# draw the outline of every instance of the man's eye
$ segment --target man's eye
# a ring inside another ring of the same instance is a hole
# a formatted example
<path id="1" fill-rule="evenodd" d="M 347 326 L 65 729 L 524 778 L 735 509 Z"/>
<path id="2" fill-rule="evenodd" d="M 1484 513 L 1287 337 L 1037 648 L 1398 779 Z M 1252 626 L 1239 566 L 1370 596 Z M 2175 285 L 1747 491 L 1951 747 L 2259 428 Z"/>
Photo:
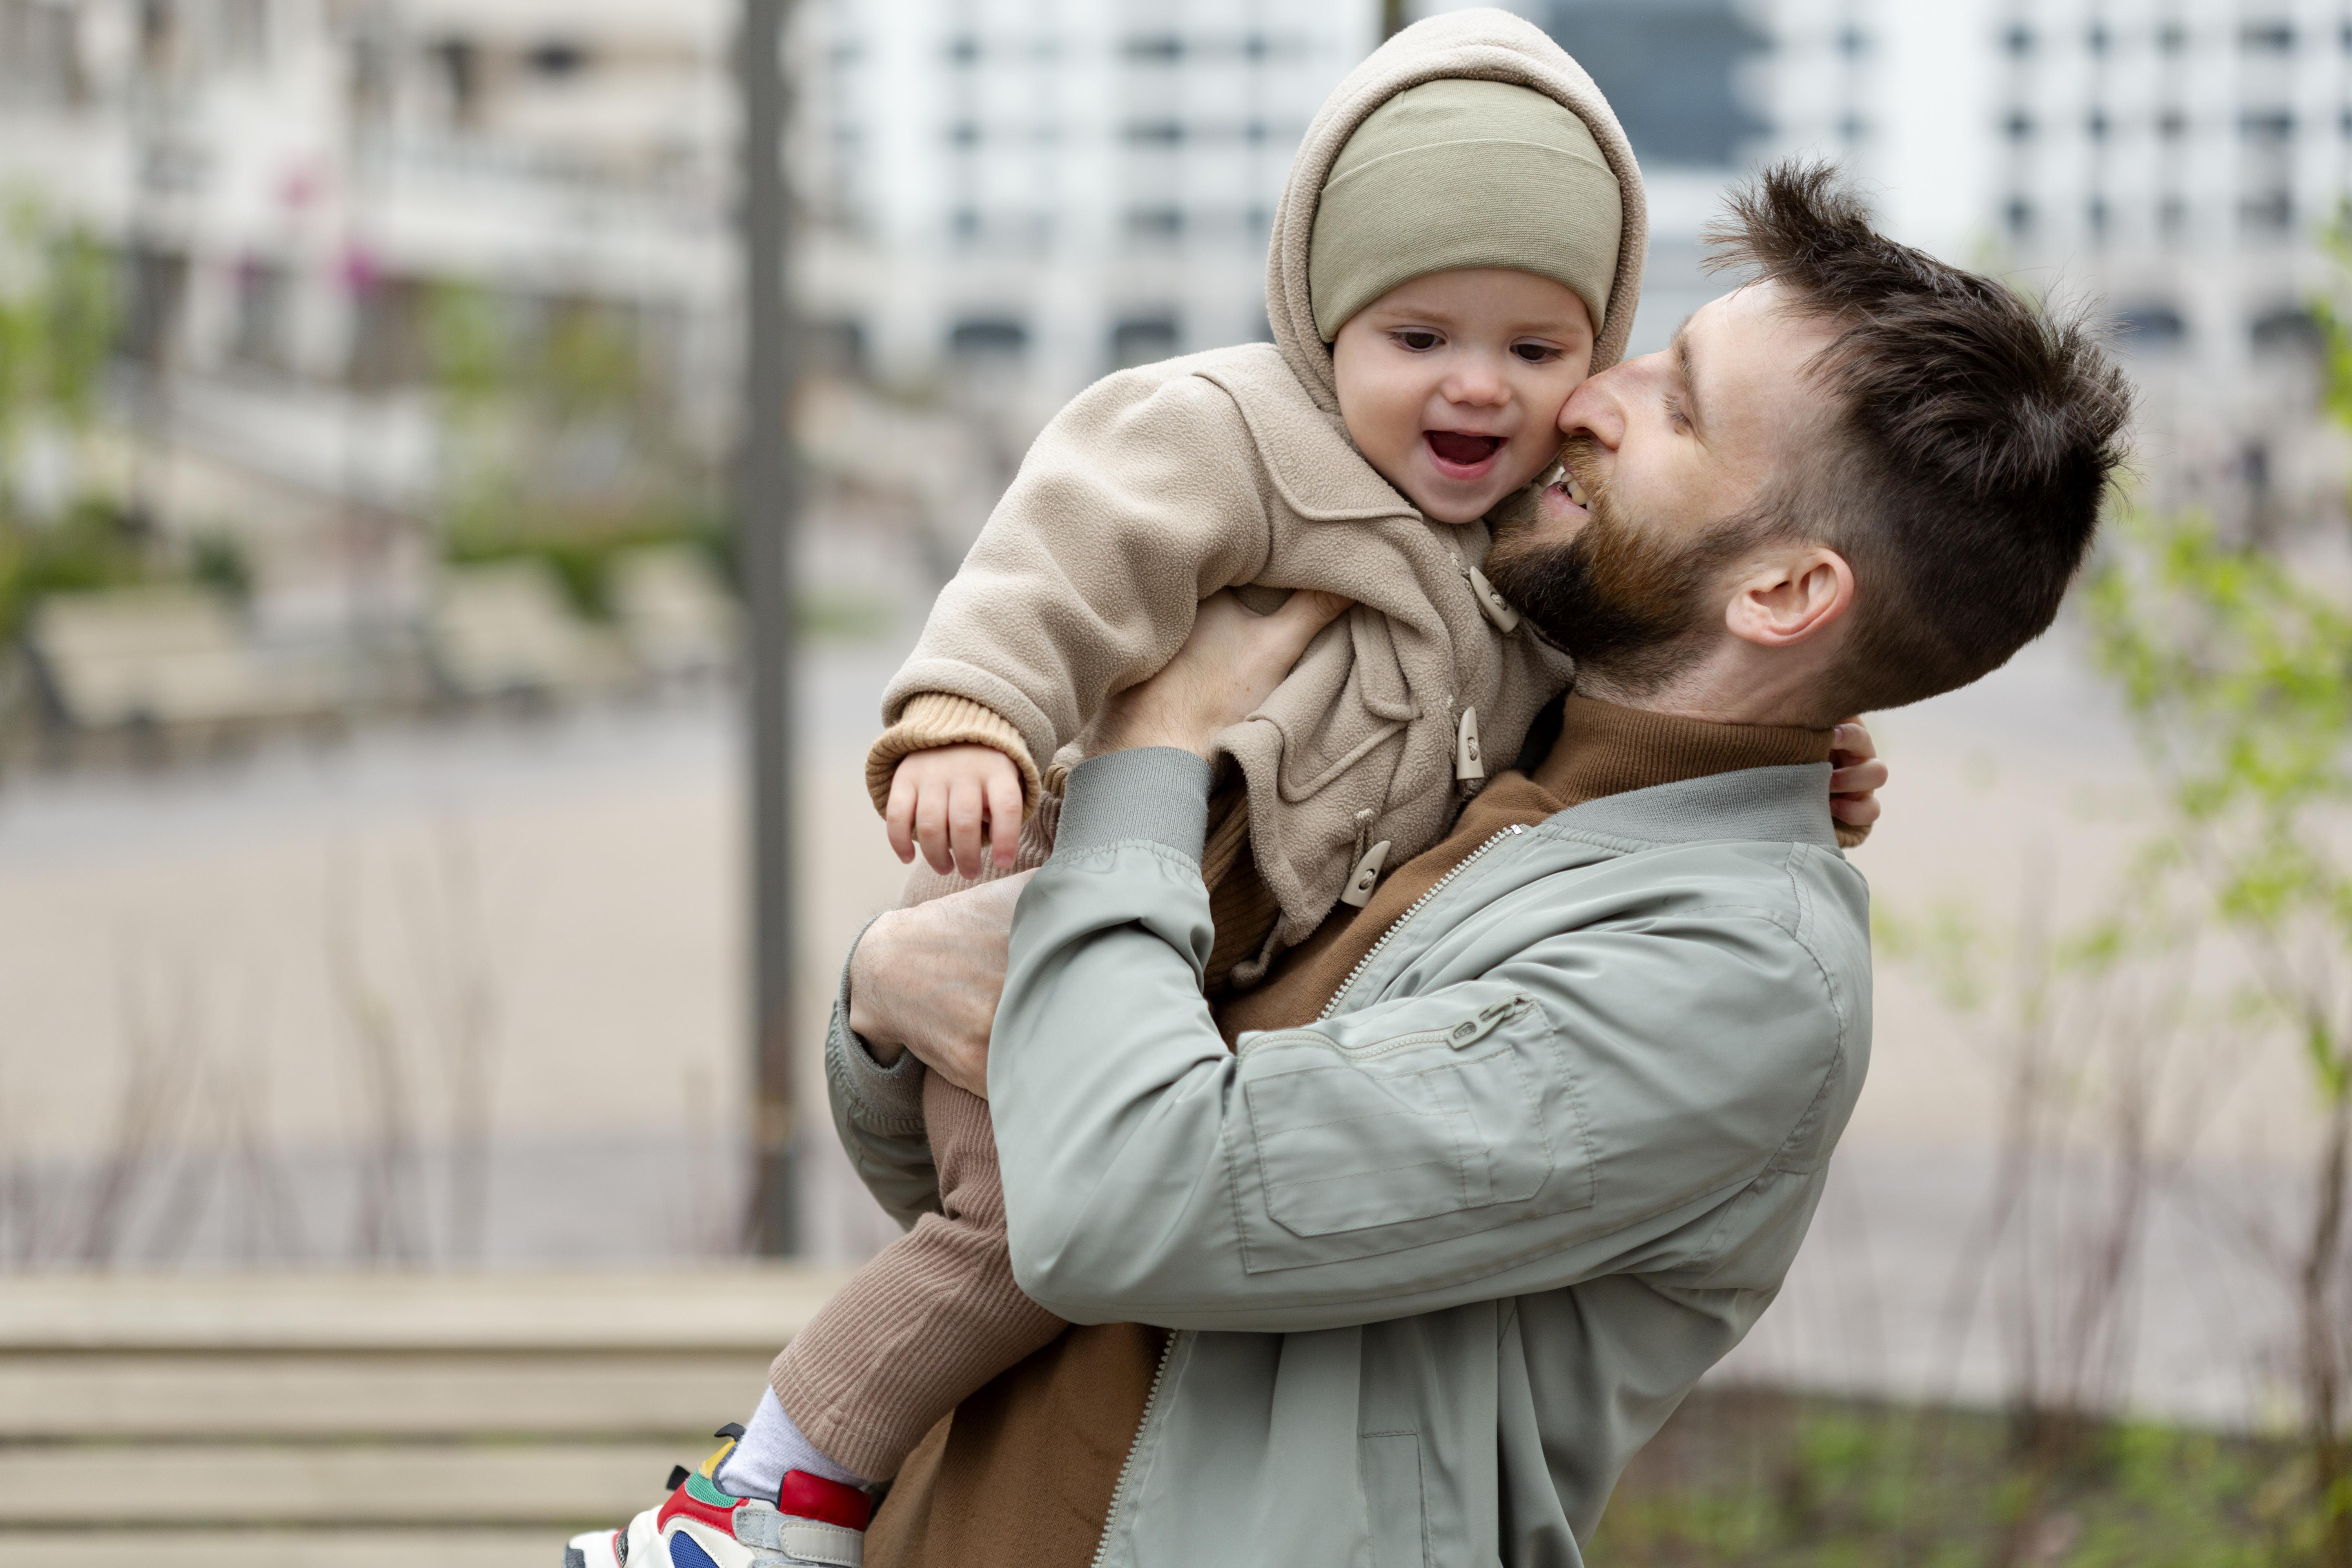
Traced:
<path id="1" fill-rule="evenodd" d="M 1529 342 L 1514 344 L 1511 352 L 1525 362 L 1534 365 L 1549 363 L 1560 357 L 1559 351 L 1547 344 Z"/>
<path id="2" fill-rule="evenodd" d="M 1664 398 L 1664 411 L 1671 424 L 1677 429 L 1689 429 L 1689 424 L 1680 399 L 1673 395 L 1667 395 Z"/>
<path id="3" fill-rule="evenodd" d="M 1394 334 L 1400 345 L 1411 351 L 1423 352 L 1435 348 L 1440 342 L 1439 335 L 1433 331 L 1423 330 L 1402 330 Z"/>

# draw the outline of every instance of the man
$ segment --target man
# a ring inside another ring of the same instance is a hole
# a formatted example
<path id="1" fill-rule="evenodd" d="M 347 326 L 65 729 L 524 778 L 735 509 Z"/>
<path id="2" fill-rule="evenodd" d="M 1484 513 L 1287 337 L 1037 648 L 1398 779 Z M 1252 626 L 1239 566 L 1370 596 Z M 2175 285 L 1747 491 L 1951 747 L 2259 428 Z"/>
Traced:
<path id="1" fill-rule="evenodd" d="M 1212 936 L 1199 871 L 1212 736 L 1270 688 L 1335 606 L 1303 595 L 1270 618 L 1212 605 L 1175 664 L 1124 697 L 1069 782 L 1055 855 L 1022 892 L 1004 955 L 1001 887 L 884 918 L 853 953 L 829 1058 L 843 1136 L 878 1196 L 903 1217 L 935 1201 L 896 1051 L 920 1041 L 932 1068 L 990 1097 L 1017 1279 L 1038 1302 L 1081 1326 L 972 1399 L 908 1463 L 867 1542 L 875 1564 L 1573 1564 L 1623 1464 L 1769 1304 L 1799 1246 L 1868 1061 L 1870 981 L 1865 888 L 1834 847 L 1823 781 L 1837 716 L 1914 701 L 1982 676 L 2048 626 L 2092 536 L 2129 403 L 2117 372 L 2085 337 L 1998 286 L 1881 238 L 1825 169 L 1780 166 L 1737 200 L 1720 241 L 1757 279 L 1694 315 L 1669 350 L 1594 377 L 1562 411 L 1566 476 L 1487 557 L 1489 579 L 1580 665 L 1557 737 L 1475 797 L 1450 839 L 1392 873 L 1365 908 L 1331 921 L 1267 983 L 1212 1016 L 1198 983 Z"/>

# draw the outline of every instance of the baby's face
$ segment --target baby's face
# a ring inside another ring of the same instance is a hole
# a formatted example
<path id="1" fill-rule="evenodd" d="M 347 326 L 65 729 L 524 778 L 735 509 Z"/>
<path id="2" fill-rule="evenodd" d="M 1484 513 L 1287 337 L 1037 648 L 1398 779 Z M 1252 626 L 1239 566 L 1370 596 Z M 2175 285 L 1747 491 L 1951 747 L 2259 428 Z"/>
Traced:
<path id="1" fill-rule="evenodd" d="M 1569 395 L 1588 375 L 1594 336 L 1590 312 L 1577 293 L 1553 279 L 1514 269 L 1481 268 L 1427 274 L 1388 291 L 1343 324 L 1333 344 L 1339 401 L 1348 432 L 1371 465 L 1432 520 L 1456 524 L 1473 521 L 1549 466 L 1560 443 L 1556 420 Z"/>

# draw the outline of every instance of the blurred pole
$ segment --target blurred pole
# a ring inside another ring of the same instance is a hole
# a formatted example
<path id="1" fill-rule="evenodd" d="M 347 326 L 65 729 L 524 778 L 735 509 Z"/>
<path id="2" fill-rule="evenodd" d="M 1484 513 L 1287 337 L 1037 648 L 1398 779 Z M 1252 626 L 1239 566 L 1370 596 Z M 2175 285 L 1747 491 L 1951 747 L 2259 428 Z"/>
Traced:
<path id="1" fill-rule="evenodd" d="M 1407 0 L 1381 0 L 1381 27 L 1383 38 L 1392 37 L 1405 27 L 1411 20 Z"/>
<path id="2" fill-rule="evenodd" d="M 788 276 L 789 214 L 782 153 L 786 106 L 782 47 L 789 0 L 743 0 L 737 61 L 743 116 L 741 201 L 747 344 L 737 508 L 738 555 L 748 610 L 751 828 L 755 1188 L 751 1216 L 753 1247 L 762 1255 L 791 1255 L 799 1245 L 793 1058 L 794 878 L 792 831 L 794 692 L 793 551 L 797 498 L 787 418 L 795 360 Z"/>

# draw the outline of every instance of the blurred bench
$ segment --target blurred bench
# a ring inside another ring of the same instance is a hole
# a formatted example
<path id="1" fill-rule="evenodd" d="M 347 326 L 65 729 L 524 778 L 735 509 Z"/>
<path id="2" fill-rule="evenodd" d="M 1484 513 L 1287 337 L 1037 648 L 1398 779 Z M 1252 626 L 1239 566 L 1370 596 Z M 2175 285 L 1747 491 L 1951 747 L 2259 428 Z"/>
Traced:
<path id="1" fill-rule="evenodd" d="M 740 632 L 735 603 L 706 552 L 688 545 L 648 547 L 626 552 L 613 560 L 609 592 L 615 622 L 633 657 L 646 672 L 659 679 L 697 678 L 722 673 L 735 664 Z"/>
<path id="2" fill-rule="evenodd" d="M 317 713 L 329 705 L 319 683 L 269 665 L 257 651 L 240 621 L 216 595 L 194 587 L 165 585 L 50 596 L 37 605 L 28 630 L 27 647 L 50 704 L 59 719 L 79 729 L 105 730 L 142 724 L 173 727 L 284 719 Z"/>
<path id="3" fill-rule="evenodd" d="M 574 614 L 551 567 L 540 561 L 526 559 L 451 569 L 444 576 L 426 621 L 427 651 L 436 674 L 451 695 L 469 699 L 562 694 L 610 684 L 624 673 L 620 653 Z"/>
<path id="4" fill-rule="evenodd" d="M 10 1276 L 0 1279 L 0 1562 L 70 1568 L 165 1562 L 186 1568 L 556 1568 L 568 1533 L 624 1520 L 657 1500 L 672 1464 L 698 1462 L 721 1422 L 742 1419 L 757 1398 L 772 1352 L 814 1313 L 844 1275 L 803 1268 L 687 1266 L 632 1274 Z"/>

